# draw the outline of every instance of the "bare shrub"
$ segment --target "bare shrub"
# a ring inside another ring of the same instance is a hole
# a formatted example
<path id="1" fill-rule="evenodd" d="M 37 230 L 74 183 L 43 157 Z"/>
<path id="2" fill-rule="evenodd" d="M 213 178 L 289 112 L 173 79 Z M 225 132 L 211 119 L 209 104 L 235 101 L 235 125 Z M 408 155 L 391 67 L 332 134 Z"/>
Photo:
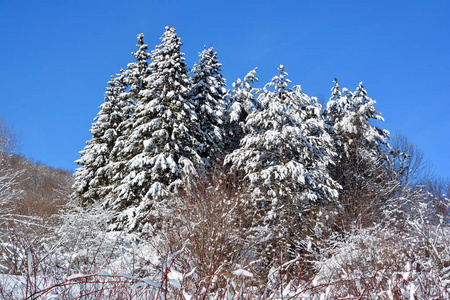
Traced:
<path id="1" fill-rule="evenodd" d="M 249 237 L 249 230 L 252 224 L 252 218 L 249 207 L 249 196 L 241 190 L 240 186 L 235 177 L 226 175 L 218 170 L 208 175 L 200 176 L 191 176 L 185 180 L 185 188 L 159 204 L 163 209 L 157 209 L 161 215 L 154 216 L 152 221 L 156 230 L 164 236 L 164 244 L 171 250 L 179 248 L 184 244 L 188 255 L 186 259 L 196 267 L 196 274 L 201 277 L 211 274 L 217 271 L 228 271 L 232 266 L 241 265 L 246 265 L 250 262 L 252 246 Z"/>
<path id="2" fill-rule="evenodd" d="M 399 181 L 404 186 L 411 186 L 413 187 L 422 184 L 423 180 L 430 177 L 430 167 L 425 161 L 423 152 L 415 145 L 408 140 L 409 139 L 398 131 L 391 139 L 391 145 L 392 151 L 402 154 L 402 159 L 398 159 L 393 167 L 399 175 Z"/>
<path id="3" fill-rule="evenodd" d="M 379 295 L 384 299 L 405 299 L 409 297 L 415 297 L 419 299 L 444 299 L 450 290 L 447 281 L 450 276 L 449 260 L 450 256 L 450 233 L 448 224 L 433 224 L 429 218 L 429 210 L 426 206 L 426 199 L 410 202 L 410 214 L 405 225 L 400 231 L 397 227 L 390 226 L 376 225 L 371 228 L 355 228 L 343 237 L 337 236 L 329 240 L 329 247 L 321 249 L 320 260 L 317 264 L 317 282 L 335 282 L 330 289 L 335 294 L 342 294 L 373 299 L 379 299 L 372 295 Z M 362 291 L 367 296 L 363 296 Z"/>
<path id="4" fill-rule="evenodd" d="M 71 191 L 70 189 L 73 179 L 72 174 L 66 171 L 52 168 L 42 164 L 33 162 L 21 156 L 14 156 L 10 162 L 11 168 L 21 170 L 22 174 L 19 179 L 17 188 L 25 194 L 21 201 L 16 203 L 15 210 L 17 214 L 40 217 L 43 218 L 48 218 L 59 213 L 59 210 L 67 203 L 68 197 Z"/>
<path id="5" fill-rule="evenodd" d="M 11 126 L 7 126 L 4 119 L 0 115 L 0 158 L 3 159 L 3 157 L 8 156 L 12 154 L 17 150 L 18 146 L 18 141 L 15 135 L 14 134 L 13 127 Z"/>

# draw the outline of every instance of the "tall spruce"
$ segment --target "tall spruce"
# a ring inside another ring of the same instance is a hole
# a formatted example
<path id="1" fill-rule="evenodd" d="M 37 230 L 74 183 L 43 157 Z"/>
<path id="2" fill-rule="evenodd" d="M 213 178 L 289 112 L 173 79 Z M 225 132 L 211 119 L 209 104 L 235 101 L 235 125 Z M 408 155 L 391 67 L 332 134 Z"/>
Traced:
<path id="1" fill-rule="evenodd" d="M 361 82 L 354 94 L 344 87 L 343 91 L 345 95 L 341 95 L 340 86 L 335 78 L 331 97 L 323 114 L 327 123 L 330 127 L 331 132 L 334 133 L 334 137 L 338 150 L 339 157 L 348 156 L 357 152 L 355 148 L 364 149 L 370 153 L 367 153 L 369 159 L 378 156 L 382 151 L 382 145 L 388 146 L 389 132 L 381 129 L 372 123 L 374 121 L 384 121 L 380 113 L 376 110 L 374 106 L 376 102 L 368 96 Z"/>
<path id="2" fill-rule="evenodd" d="M 253 193 L 254 218 L 251 231 L 255 232 L 257 238 L 255 242 L 262 255 L 264 265 L 271 265 L 277 262 L 274 256 L 279 253 L 288 259 L 294 258 L 296 254 L 304 249 L 300 242 L 309 236 L 311 227 L 311 220 L 320 218 L 320 209 L 326 204 L 334 202 L 337 198 L 339 185 L 330 177 L 327 167 L 332 161 L 334 150 L 331 139 L 325 128 L 320 112 L 321 108 L 315 98 L 310 98 L 302 92 L 300 86 L 288 87 L 289 81 L 283 67 L 279 67 L 279 75 L 274 77 L 264 88 L 258 98 L 261 108 L 253 111 L 247 116 L 245 125 L 246 135 L 240 140 L 240 147 L 227 156 L 225 162 L 231 164 L 231 172 L 243 171 Z"/>
<path id="3" fill-rule="evenodd" d="M 244 80 L 238 79 L 232 84 L 233 88 L 227 92 L 225 98 L 226 108 L 224 121 L 225 119 L 225 153 L 229 154 L 230 153 L 239 147 L 240 140 L 245 136 L 245 121 L 248 115 L 255 110 L 261 109 L 261 106 L 257 99 L 257 94 L 259 93 L 259 89 L 253 87 L 252 84 L 258 81 L 256 75 L 256 68 L 245 75 Z"/>
<path id="4" fill-rule="evenodd" d="M 148 60 L 151 59 L 151 54 L 147 53 L 148 45 L 144 43 L 144 35 L 140 32 L 137 37 L 138 41 L 137 48 L 138 46 L 138 50 L 132 53 L 136 61 L 132 63 L 128 64 L 128 84 L 130 87 L 129 91 L 132 97 L 136 100 L 139 98 L 140 91 L 145 88 L 145 84 L 144 80 L 150 73 L 148 66 Z"/>
<path id="5" fill-rule="evenodd" d="M 119 136 L 117 129 L 120 123 L 127 117 L 126 106 L 127 95 L 125 82 L 125 72 L 121 70 L 117 77 L 112 76 L 105 94 L 105 102 L 100 106 L 100 110 L 95 119 L 96 122 L 92 124 L 90 131 L 92 135 L 92 139 L 86 142 L 86 147 L 80 152 L 81 158 L 75 162 L 82 166 L 76 170 L 75 177 L 75 181 L 73 185 L 74 192 L 73 196 L 80 199 L 83 204 L 88 204 L 101 199 L 111 192 L 111 180 L 109 167 L 111 162 L 111 153 L 116 141 Z"/>
<path id="6" fill-rule="evenodd" d="M 134 57 L 135 61 L 127 65 L 125 81 L 128 87 L 127 92 L 123 98 L 124 102 L 122 110 L 123 114 L 123 119 L 117 129 L 118 137 L 111 153 L 111 159 L 108 167 L 110 180 L 115 190 L 127 173 L 127 165 L 129 160 L 133 153 L 129 153 L 130 149 L 128 143 L 128 137 L 133 127 L 133 121 L 131 117 L 134 115 L 136 104 L 140 96 L 140 92 L 147 86 L 144 80 L 150 73 L 148 66 L 148 61 L 151 57 L 151 54 L 147 52 L 149 46 L 144 43 L 144 35 L 140 32 L 137 36 L 137 50 L 131 53 Z M 103 199 L 105 204 L 109 206 L 116 201 L 116 196 L 113 191 Z"/>
<path id="7" fill-rule="evenodd" d="M 349 226 L 356 222 L 359 225 L 366 225 L 370 224 L 382 215 L 383 204 L 393 191 L 392 182 L 393 170 L 389 169 L 389 163 L 387 155 L 389 132 L 381 129 L 375 125 L 373 121 L 383 121 L 381 115 L 374 107 L 376 102 L 370 98 L 361 83 L 353 94 L 347 88 L 342 89 L 343 95 L 341 94 L 339 85 L 335 79 L 331 97 L 323 113 L 334 141 L 337 153 L 334 164 L 330 165 L 330 171 L 333 177 L 342 187 L 339 196 L 339 202 L 342 206 L 344 218 L 338 226 Z"/>
<path id="8" fill-rule="evenodd" d="M 192 70 L 191 87 L 189 94 L 189 98 L 194 107 L 197 119 L 197 123 L 198 128 L 194 131 L 198 133 L 197 139 L 200 144 L 199 152 L 204 161 L 205 165 L 213 165 L 215 161 L 222 156 L 224 148 L 224 118 L 225 104 L 224 99 L 226 92 L 225 86 L 226 82 L 221 72 L 221 66 L 213 47 L 211 47 L 202 51 L 199 55 L 200 59 L 194 66 Z"/>
<path id="9" fill-rule="evenodd" d="M 331 139 L 325 128 L 320 112 L 320 106 L 315 99 L 310 98 L 302 92 L 300 87 L 288 88 L 289 81 L 282 65 L 279 67 L 279 75 L 274 77 L 271 82 L 266 85 L 259 97 L 262 109 L 256 110 L 249 114 L 246 120 L 245 127 L 248 133 L 240 142 L 240 147 L 226 157 L 226 163 L 231 163 L 231 170 L 243 170 L 252 187 L 258 206 L 270 211 L 267 216 L 275 217 L 286 213 L 283 209 L 295 207 L 295 211 L 299 212 L 306 209 L 312 205 L 318 205 L 323 202 L 331 201 L 337 197 L 336 185 L 329 175 L 327 169 L 334 153 Z"/>
<path id="10" fill-rule="evenodd" d="M 152 61 L 149 66 L 150 74 L 144 80 L 145 88 L 140 91 L 137 99 L 135 111 L 129 120 L 130 128 L 122 153 L 122 157 L 126 162 L 126 170 L 125 175 L 115 190 L 116 200 L 109 205 L 121 212 L 117 220 L 130 230 L 138 229 L 154 202 L 158 200 L 170 190 L 180 185 L 183 172 L 193 172 L 195 166 L 202 166 L 202 161 L 198 151 L 199 143 L 195 138 L 195 133 L 188 127 L 197 120 L 187 99 L 189 84 L 186 66 L 184 62 L 184 54 L 180 52 L 181 42 L 177 35 L 174 27 L 166 27 L 166 31 L 161 38 L 162 44 L 157 46 L 152 52 Z"/>

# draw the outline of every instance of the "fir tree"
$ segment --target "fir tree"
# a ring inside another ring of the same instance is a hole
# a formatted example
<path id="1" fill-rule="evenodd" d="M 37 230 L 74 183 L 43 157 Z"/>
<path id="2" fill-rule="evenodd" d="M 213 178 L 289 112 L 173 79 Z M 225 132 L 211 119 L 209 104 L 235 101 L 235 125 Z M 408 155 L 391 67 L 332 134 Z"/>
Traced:
<path id="1" fill-rule="evenodd" d="M 127 164 L 132 154 L 127 152 L 129 150 L 129 146 L 127 145 L 128 137 L 133 127 L 133 121 L 131 118 L 134 113 L 137 100 L 140 96 L 140 92 L 147 86 L 144 80 L 150 73 L 148 66 L 148 61 L 151 57 L 151 53 L 147 53 L 148 45 L 144 43 L 144 35 L 140 32 L 137 36 L 137 51 L 131 53 L 136 61 L 127 65 L 125 81 L 128 87 L 128 92 L 123 98 L 123 106 L 122 110 L 123 114 L 123 118 L 117 129 L 118 137 L 116 142 L 112 150 L 110 163 L 108 167 L 109 172 L 109 176 L 115 188 L 126 175 L 127 169 Z M 112 192 L 109 196 L 104 199 L 105 204 L 111 201 L 114 201 L 115 196 Z"/>
<path id="2" fill-rule="evenodd" d="M 361 82 L 352 96 L 352 100 L 357 108 L 356 115 L 357 116 L 356 125 L 359 131 L 362 135 L 364 147 L 367 149 L 372 149 L 374 155 L 380 152 L 382 145 L 388 145 L 389 132 L 378 127 L 370 123 L 370 120 L 384 121 L 381 113 L 376 110 L 374 106 L 377 103 L 369 97 Z"/>
<path id="3" fill-rule="evenodd" d="M 313 204 L 333 200 L 337 195 L 335 183 L 328 174 L 327 167 L 334 153 L 330 137 L 326 131 L 320 115 L 320 107 L 315 99 L 311 99 L 303 93 L 298 85 L 293 89 L 288 88 L 289 81 L 281 65 L 278 74 L 265 87 L 259 98 L 263 108 L 250 113 L 246 120 L 245 127 L 248 133 L 241 141 L 240 147 L 226 157 L 226 163 L 230 163 L 233 170 L 243 169 L 254 190 L 255 198 L 263 201 L 265 209 L 271 209 L 275 215 L 277 210 L 285 205 L 284 201 L 291 201 L 299 209 L 304 209 Z"/>
<path id="4" fill-rule="evenodd" d="M 134 113 L 129 120 L 131 126 L 121 155 L 126 162 L 126 174 L 115 190 L 116 200 L 110 203 L 112 207 L 120 212 L 119 220 L 129 229 L 136 229 L 151 207 L 153 202 L 165 195 L 168 189 L 172 189 L 181 184 L 182 172 L 192 172 L 195 166 L 201 166 L 202 162 L 199 154 L 196 150 L 199 145 L 195 138 L 195 133 L 189 131 L 187 126 L 196 120 L 195 115 L 186 99 L 189 83 L 186 66 L 184 62 L 184 54 L 180 52 L 181 43 L 173 27 L 166 27 L 166 31 L 162 37 L 162 44 L 156 47 L 152 54 L 152 61 L 149 67 L 151 74 L 144 79 L 145 87 L 139 93 Z"/>
<path id="5" fill-rule="evenodd" d="M 199 153 L 207 165 L 212 163 L 221 156 L 224 148 L 224 116 L 225 106 L 224 97 L 226 93 L 225 84 L 226 82 L 221 72 L 221 65 L 217 58 L 217 52 L 215 52 L 213 47 L 201 51 L 199 61 L 194 66 L 192 70 L 191 85 L 191 89 L 189 93 L 189 98 L 194 107 L 197 119 L 198 128 L 193 131 L 201 134 L 196 138 L 200 143 Z"/>
<path id="6" fill-rule="evenodd" d="M 389 131 L 383 130 L 371 123 L 375 121 L 383 121 L 381 114 L 373 108 L 376 102 L 369 97 L 361 82 L 353 94 L 344 87 L 343 91 L 344 95 L 340 94 L 340 88 L 335 78 L 335 85 L 332 89 L 332 95 L 323 113 L 334 141 L 337 153 L 334 164 L 330 165 L 330 171 L 333 177 L 342 187 L 339 197 L 339 202 L 342 206 L 345 223 L 358 222 L 360 226 L 364 223 L 371 223 L 377 215 L 381 216 L 382 204 L 387 195 L 393 191 L 389 186 L 393 174 L 390 169 L 385 150 L 388 148 Z"/>
<path id="7" fill-rule="evenodd" d="M 240 79 L 233 83 L 233 89 L 230 90 L 225 97 L 226 108 L 225 113 L 225 153 L 229 154 L 230 153 L 239 147 L 240 140 L 245 136 L 245 121 L 248 115 L 255 110 L 261 109 L 261 105 L 258 101 L 256 96 L 259 92 L 259 89 L 253 88 L 251 85 L 259 79 L 255 76 L 256 72 L 256 68 L 251 71 L 245 76 L 243 81 Z"/>
<path id="8" fill-rule="evenodd" d="M 389 138 L 389 132 L 381 129 L 371 123 L 371 120 L 385 121 L 379 112 L 375 110 L 374 106 L 376 102 L 369 97 L 361 82 L 357 88 L 356 92 L 352 93 L 345 88 L 343 90 L 344 96 L 341 94 L 339 85 L 335 78 L 335 85 L 332 89 L 332 95 L 323 114 L 327 123 L 332 129 L 337 147 L 341 148 L 338 154 L 341 156 L 349 156 L 351 151 L 350 144 L 354 144 L 353 147 L 363 148 L 370 152 L 372 156 L 377 156 L 381 151 L 382 145 L 386 145 Z"/>
<path id="9" fill-rule="evenodd" d="M 99 200 L 105 203 L 112 197 L 112 192 L 119 179 L 123 178 L 125 162 L 118 154 L 123 150 L 125 137 L 130 127 L 129 119 L 134 112 L 136 98 L 143 87 L 143 77 L 149 74 L 147 60 L 150 56 L 145 52 L 148 47 L 143 41 L 143 34 L 138 34 L 138 50 L 132 53 L 137 61 L 129 64 L 127 70 L 122 70 L 116 78 L 112 76 L 105 94 L 105 102 L 100 106 L 100 110 L 90 131 L 94 137 L 87 144 L 84 150 L 80 152 L 81 158 L 76 162 L 83 166 L 77 170 L 73 187 L 75 197 L 79 198 L 86 204 Z"/>
<path id="10" fill-rule="evenodd" d="M 278 253 L 277 246 L 281 246 L 284 254 L 288 258 L 303 249 L 299 242 L 308 235 L 311 218 L 318 218 L 318 211 L 323 205 L 334 202 L 337 198 L 339 185 L 330 177 L 327 167 L 331 163 L 334 152 L 332 142 L 320 114 L 321 107 L 314 98 L 310 98 L 302 92 L 300 86 L 288 88 L 289 81 L 283 67 L 279 67 L 279 75 L 274 77 L 270 83 L 266 84 L 258 99 L 262 107 L 250 113 L 246 119 L 245 128 L 247 134 L 241 139 L 240 147 L 227 156 L 225 162 L 231 164 L 231 172 L 243 170 L 253 192 L 253 197 L 255 213 L 258 217 L 254 219 L 253 231 L 258 232 L 263 228 L 267 228 L 266 232 L 261 232 L 265 237 L 263 242 L 257 242 L 266 259 L 265 263 L 271 264 L 276 261 L 273 256 Z"/>
<path id="11" fill-rule="evenodd" d="M 111 186 L 110 175 L 108 169 L 110 162 L 110 154 L 118 137 L 117 129 L 119 125 L 123 120 L 125 116 L 124 109 L 127 95 L 126 91 L 126 87 L 124 83 L 125 77 L 123 70 L 117 77 L 111 76 L 111 80 L 108 82 L 109 86 L 105 94 L 105 101 L 100 107 L 100 111 L 97 115 L 90 131 L 92 134 L 92 139 L 86 142 L 86 147 L 80 152 L 81 158 L 75 162 L 83 167 L 78 168 L 75 174 L 75 182 L 73 186 L 75 197 L 80 199 L 84 204 L 88 204 L 97 201 L 106 195 L 111 191 Z"/>
<path id="12" fill-rule="evenodd" d="M 130 87 L 129 91 L 132 97 L 136 100 L 138 99 L 140 91 L 145 88 L 145 84 L 144 80 L 150 73 L 148 66 L 148 61 L 151 57 L 151 54 L 146 52 L 148 49 L 148 45 L 144 43 L 144 35 L 140 32 L 137 37 L 138 41 L 137 45 L 138 49 L 137 51 L 130 53 L 135 57 L 136 61 L 132 63 L 128 64 L 128 82 L 127 82 Z"/>

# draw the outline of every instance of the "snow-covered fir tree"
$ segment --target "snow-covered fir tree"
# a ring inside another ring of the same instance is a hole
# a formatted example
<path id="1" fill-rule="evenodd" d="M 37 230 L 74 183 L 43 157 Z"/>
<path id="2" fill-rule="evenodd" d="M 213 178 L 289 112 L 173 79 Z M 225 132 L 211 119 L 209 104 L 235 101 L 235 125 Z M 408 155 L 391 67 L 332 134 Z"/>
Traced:
<path id="1" fill-rule="evenodd" d="M 376 102 L 369 97 L 361 82 L 354 94 L 344 87 L 341 94 L 339 85 L 335 79 L 331 97 L 323 113 L 334 141 L 337 153 L 334 164 L 330 165 L 330 171 L 333 177 L 342 187 L 339 197 L 339 202 L 344 210 L 347 219 L 351 222 L 365 223 L 362 219 L 373 220 L 368 217 L 379 215 L 383 199 L 393 190 L 388 186 L 390 178 L 394 175 L 389 169 L 385 150 L 388 146 L 389 132 L 376 126 L 372 121 L 383 121 L 381 115 L 374 107 Z"/>
<path id="2" fill-rule="evenodd" d="M 125 146 L 121 152 L 122 159 L 126 161 L 126 170 L 125 175 L 115 190 L 116 197 L 108 204 L 114 209 L 120 211 L 119 221 L 129 230 L 136 229 L 151 207 L 154 201 L 165 195 L 167 190 L 175 188 L 180 185 L 183 172 L 193 172 L 194 168 L 203 164 L 198 151 L 200 144 L 195 138 L 195 128 L 196 117 L 187 99 L 189 84 L 186 66 L 184 60 L 184 53 L 180 52 L 181 42 L 177 35 L 174 27 L 166 27 L 166 31 L 161 38 L 162 44 L 157 46 L 152 52 L 152 61 L 149 67 L 151 74 L 144 79 L 145 88 L 140 91 L 137 99 L 135 111 L 129 120 L 131 127 L 124 142 Z"/>
<path id="3" fill-rule="evenodd" d="M 375 154 L 380 151 L 380 146 L 388 144 L 389 132 L 378 127 L 370 123 L 370 120 L 384 121 L 384 119 L 381 115 L 381 113 L 376 110 L 374 106 L 377 103 L 369 97 L 366 91 L 363 86 L 361 81 L 358 86 L 356 91 L 353 93 L 352 98 L 357 108 L 356 117 L 356 126 L 362 134 L 364 143 L 364 147 L 367 149 L 372 149 L 372 153 Z"/>
<path id="4" fill-rule="evenodd" d="M 137 48 L 138 46 L 138 50 L 132 53 L 136 60 L 135 62 L 128 64 L 128 82 L 127 82 L 130 87 L 129 91 L 135 100 L 139 97 L 140 90 L 144 89 L 145 85 L 144 79 L 151 73 L 148 67 L 148 61 L 151 57 L 151 53 L 147 53 L 148 45 L 144 43 L 144 35 L 140 32 L 137 37 L 138 41 Z"/>
<path id="5" fill-rule="evenodd" d="M 328 166 L 332 161 L 334 150 L 331 138 L 328 133 L 320 113 L 321 107 L 315 98 L 310 98 L 303 93 L 300 86 L 288 87 L 289 81 L 282 65 L 279 67 L 279 75 L 274 77 L 264 88 L 257 98 L 262 108 L 253 110 L 247 117 L 245 125 L 246 135 L 240 140 L 240 147 L 226 157 L 225 162 L 231 165 L 231 172 L 239 172 L 243 171 L 253 193 L 254 219 L 252 227 L 263 263 L 271 265 L 278 260 L 273 256 L 282 251 L 284 257 L 289 259 L 304 248 L 301 243 L 310 233 L 312 219 L 318 218 L 320 208 L 325 204 L 332 203 L 337 199 L 339 186 L 329 175 Z"/>
<path id="6" fill-rule="evenodd" d="M 213 47 L 202 50 L 199 55 L 200 59 L 194 66 L 192 70 L 191 87 L 189 94 L 189 99 L 194 107 L 198 122 L 195 123 L 200 127 L 195 132 L 200 134 L 196 137 L 200 144 L 200 149 L 198 150 L 206 165 L 213 164 L 215 160 L 221 157 L 224 147 L 224 116 L 225 106 L 224 97 L 226 93 L 225 86 L 226 82 L 221 72 L 221 66 Z"/>
<path id="7" fill-rule="evenodd" d="M 344 95 L 343 97 L 336 79 L 334 80 L 335 85 L 332 89 L 332 95 L 323 114 L 328 125 L 332 127 L 337 147 L 343 148 L 337 153 L 341 156 L 350 156 L 350 146 L 363 148 L 370 152 L 373 156 L 377 156 L 380 152 L 380 146 L 388 144 L 389 132 L 381 129 L 371 123 L 371 120 L 385 121 L 374 107 L 376 102 L 369 97 L 361 82 L 356 91 L 352 93 L 345 88 L 343 89 Z"/>
<path id="8" fill-rule="evenodd" d="M 136 102 L 140 96 L 140 92 L 147 86 L 144 80 L 150 73 L 148 66 L 148 61 L 151 57 L 151 54 L 147 52 L 148 48 L 148 45 L 144 43 L 144 35 L 140 32 L 137 36 L 137 51 L 130 53 L 134 56 L 135 61 L 127 65 L 125 81 L 128 87 L 127 94 L 124 95 L 124 102 L 122 110 L 123 114 L 123 119 L 117 129 L 118 137 L 111 153 L 111 159 L 108 168 L 108 175 L 115 188 L 118 185 L 122 179 L 126 176 L 128 160 L 130 156 L 126 151 L 128 137 L 133 127 L 133 121 L 131 118 L 134 114 Z M 108 203 L 116 197 L 113 192 L 103 199 L 104 203 Z"/>
<path id="9" fill-rule="evenodd" d="M 257 96 L 259 89 L 252 87 L 252 83 L 259 81 L 255 74 L 256 74 L 256 68 L 249 72 L 244 78 L 244 80 L 238 79 L 232 84 L 233 88 L 226 93 L 225 100 L 226 105 L 225 116 L 225 153 L 230 153 L 239 147 L 239 144 L 245 133 L 245 121 L 248 115 L 256 109 L 261 109 L 261 106 L 257 99 Z"/>
<path id="10" fill-rule="evenodd" d="M 137 61 L 130 63 L 127 70 L 122 70 L 116 77 L 112 77 L 105 95 L 105 102 L 100 106 L 100 110 L 90 131 L 93 136 L 91 140 L 87 142 L 85 149 L 80 152 L 81 158 L 76 162 L 83 166 L 78 169 L 75 175 L 75 182 L 73 186 L 75 196 L 85 203 L 91 203 L 99 200 L 104 201 L 112 196 L 112 191 L 116 185 L 118 180 L 123 177 L 124 165 L 127 163 L 118 155 L 124 146 L 124 136 L 131 126 L 128 120 L 133 113 L 137 96 L 143 87 L 143 79 L 149 74 L 147 60 L 151 55 L 145 51 L 149 48 L 143 41 L 144 35 L 139 33 L 138 38 L 138 50 L 132 53 Z"/>
<path id="11" fill-rule="evenodd" d="M 73 185 L 74 192 L 74 196 L 79 199 L 85 204 L 91 203 L 105 197 L 111 190 L 111 182 L 108 169 L 111 161 L 110 154 L 119 135 L 117 129 L 119 125 L 127 116 L 127 95 L 125 82 L 125 72 L 121 70 L 117 77 L 112 76 L 105 94 L 105 102 L 100 106 L 100 110 L 95 119 L 96 122 L 92 124 L 90 131 L 92 135 L 92 139 L 86 142 L 86 147 L 80 152 L 81 158 L 75 162 L 82 166 L 76 170 L 75 177 L 75 181 Z"/>
<path id="12" fill-rule="evenodd" d="M 264 109 L 254 111 L 248 115 L 245 125 L 248 134 L 241 140 L 240 147 L 226 157 L 226 163 L 231 163 L 231 170 L 244 170 L 247 178 L 250 182 L 259 206 L 263 206 L 265 210 L 269 210 L 272 217 L 283 215 L 282 208 L 294 207 L 297 212 L 316 204 L 327 201 L 331 201 L 337 197 L 336 184 L 329 175 L 327 169 L 334 154 L 331 138 L 327 132 L 320 114 L 320 106 L 315 99 L 310 98 L 302 92 L 300 87 L 288 88 L 288 80 L 282 66 L 279 67 L 279 75 L 274 77 L 271 82 L 267 84 L 258 98 Z"/>

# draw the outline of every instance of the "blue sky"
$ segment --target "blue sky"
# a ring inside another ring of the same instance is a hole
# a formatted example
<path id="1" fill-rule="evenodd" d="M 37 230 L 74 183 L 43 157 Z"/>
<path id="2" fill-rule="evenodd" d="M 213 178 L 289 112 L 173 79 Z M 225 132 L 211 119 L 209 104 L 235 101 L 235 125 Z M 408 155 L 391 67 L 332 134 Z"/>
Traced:
<path id="1" fill-rule="evenodd" d="M 187 64 L 192 67 L 204 45 L 216 47 L 228 85 L 257 66 L 261 86 L 277 74 L 278 65 L 283 64 L 293 84 L 300 84 L 308 95 L 328 99 L 334 76 L 338 78 L 340 84 L 354 91 L 361 80 L 370 96 L 377 101 L 376 107 L 387 121 L 380 125 L 393 134 L 400 131 L 422 150 L 438 176 L 450 177 L 450 118 L 447 109 L 450 103 L 450 93 L 446 90 L 450 85 L 450 1 L 178 1 L 146 1 L 142 0 L 118 1 L 60 1 L 18 1 L 0 0 L 0 89 L 0 114 L 14 129 L 21 142 L 21 153 L 53 167 L 74 170 L 77 166 L 74 162 L 90 136 L 89 129 L 101 103 L 110 75 L 134 60 L 130 53 L 136 49 L 136 35 L 142 31 L 151 50 L 157 45 L 166 25 L 174 25 L 182 41 Z"/>

